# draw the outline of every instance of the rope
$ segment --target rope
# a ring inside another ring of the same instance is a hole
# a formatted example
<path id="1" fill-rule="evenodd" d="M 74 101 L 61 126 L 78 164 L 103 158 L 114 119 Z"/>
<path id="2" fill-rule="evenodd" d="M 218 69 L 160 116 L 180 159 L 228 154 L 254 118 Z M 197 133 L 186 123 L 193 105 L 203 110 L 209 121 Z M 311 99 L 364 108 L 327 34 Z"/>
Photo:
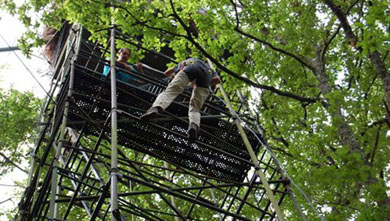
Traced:
<path id="1" fill-rule="evenodd" d="M 22 64 L 29 73 L 38 84 L 48 97 L 50 97 L 49 93 L 46 90 L 32 72 L 27 66 L 21 59 L 17 54 L 15 51 L 12 51 L 17 58 Z M 10 49 L 10 47 L 11 47 L 2 35 L 0 35 L 0 36 Z"/>

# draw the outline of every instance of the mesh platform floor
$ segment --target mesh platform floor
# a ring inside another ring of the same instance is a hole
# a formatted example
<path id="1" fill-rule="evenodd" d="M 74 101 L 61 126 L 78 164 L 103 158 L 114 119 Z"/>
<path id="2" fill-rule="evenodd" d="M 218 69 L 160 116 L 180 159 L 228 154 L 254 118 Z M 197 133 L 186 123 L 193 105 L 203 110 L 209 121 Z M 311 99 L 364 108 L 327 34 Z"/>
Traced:
<path id="1" fill-rule="evenodd" d="M 127 113 L 118 115 L 118 143 L 129 148 L 139 151 L 184 167 L 208 176 L 234 181 L 242 181 L 251 165 L 242 159 L 249 161 L 250 158 L 239 134 L 232 124 L 219 118 L 203 118 L 200 125 L 203 130 L 200 134 L 197 142 L 190 142 L 186 137 L 188 124 L 184 121 L 170 116 L 187 117 L 188 107 L 180 102 L 173 102 L 166 111 L 170 114 L 165 114 L 150 123 L 142 122 L 139 118 L 164 88 L 163 83 L 159 85 L 148 83 L 143 86 L 127 84 L 117 81 L 118 91 L 118 109 Z M 111 110 L 110 96 L 111 96 L 109 79 L 80 65 L 75 67 L 75 76 L 73 88 L 73 102 L 71 102 L 69 118 L 69 126 L 80 129 L 83 122 L 92 121 L 96 123 L 101 127 L 86 127 L 83 133 L 98 135 L 103 124 L 109 115 Z M 253 148 L 258 152 L 259 144 L 252 134 L 247 133 Z M 106 128 L 106 139 L 110 138 L 110 129 Z M 205 106 L 215 106 L 217 105 L 206 101 Z M 215 116 L 216 110 L 225 108 L 216 106 L 213 111 Z M 175 100 L 182 100 L 185 96 L 180 96 Z M 208 112 L 201 115 L 208 116 Z"/>

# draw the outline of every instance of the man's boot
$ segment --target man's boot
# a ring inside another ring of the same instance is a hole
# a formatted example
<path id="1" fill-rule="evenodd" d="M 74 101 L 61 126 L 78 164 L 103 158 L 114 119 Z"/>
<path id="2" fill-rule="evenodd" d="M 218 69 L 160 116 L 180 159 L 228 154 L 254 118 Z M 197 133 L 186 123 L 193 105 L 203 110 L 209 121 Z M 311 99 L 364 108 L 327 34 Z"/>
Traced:
<path id="1" fill-rule="evenodd" d="M 199 130 L 199 128 L 195 123 L 191 123 L 189 126 L 187 133 L 189 139 L 193 141 L 197 139 Z"/>
<path id="2" fill-rule="evenodd" d="M 157 115 L 158 117 L 158 114 L 162 112 L 162 108 L 158 106 L 156 107 L 152 107 L 147 110 L 145 114 L 141 115 L 141 117 L 140 118 L 145 121 L 148 121 L 156 117 Z"/>

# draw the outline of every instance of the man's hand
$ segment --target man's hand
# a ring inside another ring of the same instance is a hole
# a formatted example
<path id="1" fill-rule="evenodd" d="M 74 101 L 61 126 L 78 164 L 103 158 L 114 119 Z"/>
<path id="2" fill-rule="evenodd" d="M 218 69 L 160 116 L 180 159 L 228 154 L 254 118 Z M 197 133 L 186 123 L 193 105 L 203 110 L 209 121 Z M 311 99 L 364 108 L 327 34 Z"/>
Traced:
<path id="1" fill-rule="evenodd" d="M 143 74 L 143 68 L 141 67 L 143 67 L 141 62 L 138 61 L 136 65 L 136 67 L 139 73 Z"/>
<path id="2" fill-rule="evenodd" d="M 185 61 L 183 61 L 180 65 L 180 71 L 182 71 L 186 65 L 187 65 Z"/>
<path id="3" fill-rule="evenodd" d="M 190 82 L 189 85 L 191 87 L 194 89 L 197 87 L 196 82 L 195 80 L 194 80 Z"/>
<path id="4" fill-rule="evenodd" d="M 126 64 L 125 62 L 117 61 L 116 60 L 116 65 L 119 67 L 121 67 L 130 72 L 132 70 L 130 65 Z"/>
<path id="5" fill-rule="evenodd" d="M 221 81 L 221 80 L 219 76 L 216 76 L 212 78 L 210 84 L 213 86 L 220 83 Z"/>
<path id="6" fill-rule="evenodd" d="M 172 73 L 174 73 L 174 68 L 171 68 L 167 70 L 164 72 L 165 75 L 169 77 L 174 78 L 174 74 Z M 171 75 L 173 74 L 173 76 Z"/>

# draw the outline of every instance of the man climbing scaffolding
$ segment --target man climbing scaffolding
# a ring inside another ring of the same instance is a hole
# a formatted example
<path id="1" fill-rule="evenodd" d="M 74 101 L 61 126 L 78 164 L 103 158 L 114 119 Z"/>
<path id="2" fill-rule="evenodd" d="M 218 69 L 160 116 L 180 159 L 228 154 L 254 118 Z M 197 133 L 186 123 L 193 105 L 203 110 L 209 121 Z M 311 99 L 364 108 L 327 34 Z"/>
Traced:
<path id="1" fill-rule="evenodd" d="M 152 119 L 168 107 L 171 103 L 184 89 L 187 85 L 191 82 L 193 88 L 191 97 L 190 99 L 188 117 L 189 115 L 189 127 L 187 133 L 189 140 L 196 140 L 199 132 L 200 122 L 200 111 L 208 95 L 210 86 L 220 83 L 220 78 L 212 68 L 201 60 L 197 58 L 190 58 L 181 62 L 176 66 L 165 71 L 165 75 L 174 78 L 168 85 L 165 91 L 160 94 L 149 109 L 141 117 L 142 120 L 148 121 Z"/>

